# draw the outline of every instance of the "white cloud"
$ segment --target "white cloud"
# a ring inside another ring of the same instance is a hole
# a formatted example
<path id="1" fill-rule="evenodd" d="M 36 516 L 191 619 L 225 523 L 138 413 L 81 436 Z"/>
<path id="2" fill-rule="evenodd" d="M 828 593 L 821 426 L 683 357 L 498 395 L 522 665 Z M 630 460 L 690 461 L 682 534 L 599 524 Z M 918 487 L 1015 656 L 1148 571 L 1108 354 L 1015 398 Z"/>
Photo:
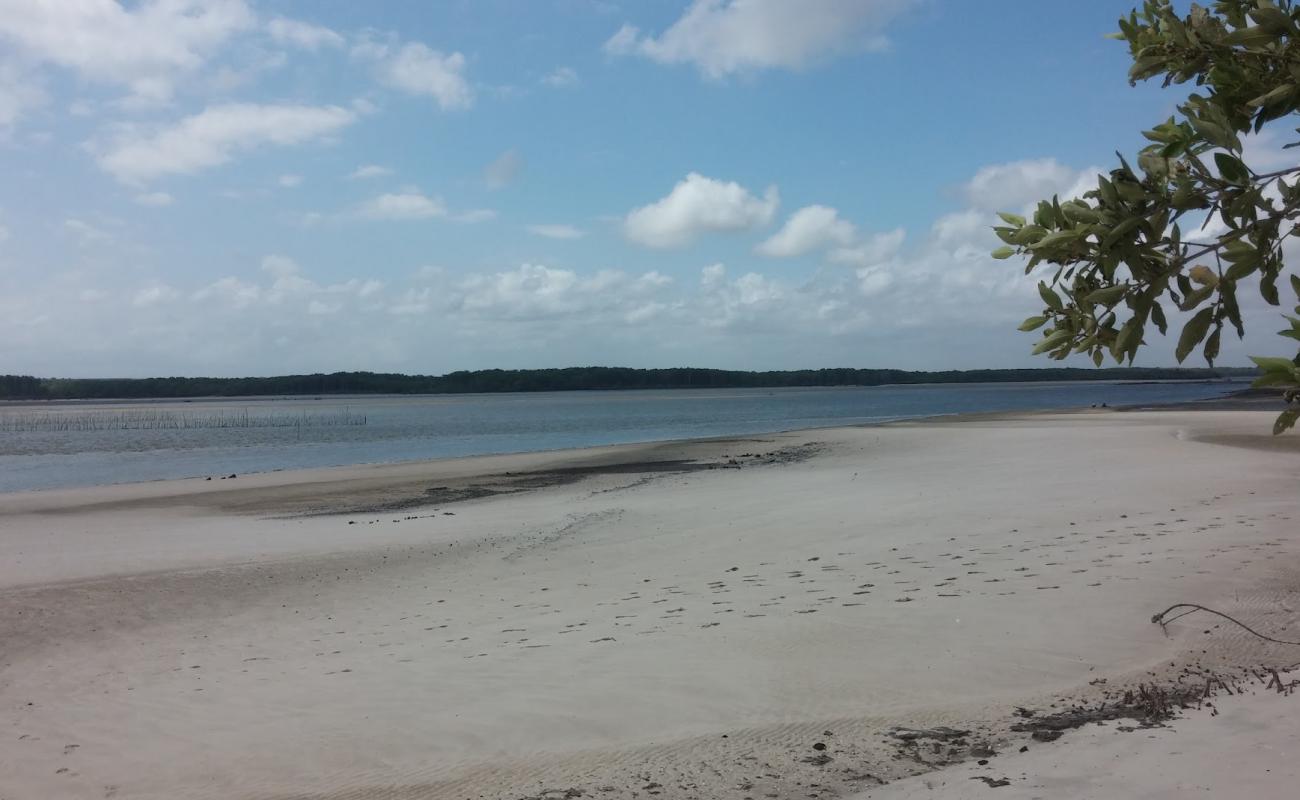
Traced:
<path id="1" fill-rule="evenodd" d="M 660 35 L 643 35 L 632 25 L 624 25 L 603 45 L 606 52 L 615 55 L 639 55 L 664 64 L 692 64 L 708 77 L 720 78 L 730 74 L 772 68 L 799 69 L 818 59 L 851 50 L 879 50 L 889 46 L 883 29 L 913 4 L 913 0 L 695 0 L 682 16 Z"/>
<path id="2" fill-rule="evenodd" d="M 313 299 L 308 302 L 307 313 L 314 315 L 328 315 L 337 313 L 343 308 L 343 304 L 338 302 L 333 302 Z"/>
<path id="3" fill-rule="evenodd" d="M 525 227 L 530 233 L 547 238 L 568 240 L 581 238 L 585 236 L 585 232 L 573 226 L 565 224 L 533 224 Z"/>
<path id="4" fill-rule="evenodd" d="M 760 199 L 737 183 L 720 181 L 692 172 L 675 186 L 667 196 L 651 204 L 632 210 L 624 220 L 624 233 L 630 240 L 649 247 L 662 248 L 680 247 L 689 244 L 703 233 L 749 230 L 769 224 L 779 205 L 779 195 L 775 186 L 769 187 Z"/>
<path id="5" fill-rule="evenodd" d="M 393 303 L 388 308 L 388 313 L 399 316 L 425 314 L 433 305 L 434 294 L 432 288 L 424 287 L 419 289 L 409 288 Z"/>
<path id="6" fill-rule="evenodd" d="M 299 186 L 303 181 L 303 176 L 295 174 L 283 174 L 277 180 L 277 184 L 283 188 L 293 188 Z"/>
<path id="7" fill-rule="evenodd" d="M 0 62 L 0 136 L 29 111 L 45 104 L 49 99 L 41 87 L 37 76 L 8 63 Z"/>
<path id="8" fill-rule="evenodd" d="M 0 224 L 0 243 L 7 241 L 10 237 L 10 232 L 8 228 L 2 224 Z"/>
<path id="9" fill-rule="evenodd" d="M 1095 188 L 1094 176 L 1103 170 L 1097 169 L 1076 171 L 1051 158 L 1019 161 L 982 167 L 963 188 L 963 195 L 970 207 L 987 211 L 1015 211 L 1031 203 L 1059 194 L 1062 200 L 1080 195 L 1089 188 Z"/>
<path id="10" fill-rule="evenodd" d="M 0 4 L 0 40 L 29 61 L 62 67 L 91 82 L 125 86 L 138 101 L 156 102 L 169 100 L 179 79 L 200 70 L 219 47 L 237 33 L 253 27 L 256 18 L 243 0 L 149 0 L 126 8 L 114 0 L 82 0 L 58 2 L 31 2 L 8 0 Z"/>
<path id="11" fill-rule="evenodd" d="M 288 55 L 282 51 L 260 52 L 255 49 L 252 54 L 244 57 L 239 66 L 223 65 L 213 71 L 207 82 L 219 94 L 230 94 L 246 86 L 253 84 L 261 75 L 284 67 L 288 62 Z"/>
<path id="12" fill-rule="evenodd" d="M 485 167 L 484 172 L 484 180 L 491 189 L 499 189 L 513 182 L 522 170 L 524 166 L 524 160 L 517 150 L 513 148 L 504 152 Z"/>
<path id="13" fill-rule="evenodd" d="M 299 274 L 302 270 L 293 259 L 285 256 L 273 254 L 263 257 L 261 264 L 262 270 L 280 279 L 289 278 Z"/>
<path id="14" fill-rule="evenodd" d="M 567 319 L 572 322 L 590 323 L 609 315 L 625 318 L 640 309 L 649 299 L 670 284 L 671 280 L 655 271 L 636 276 L 621 271 L 607 270 L 583 277 L 573 271 L 532 264 L 523 264 L 519 268 L 489 275 L 471 275 L 458 284 L 460 296 L 456 305 L 459 310 L 476 317 L 517 320 Z"/>
<path id="15" fill-rule="evenodd" d="M 378 165 L 369 164 L 360 166 L 347 176 L 348 178 L 356 180 L 377 178 L 392 175 L 394 171 L 390 168 Z"/>
<path id="16" fill-rule="evenodd" d="M 174 199 L 171 194 L 164 192 L 152 192 L 138 194 L 133 198 L 136 203 L 143 206 L 158 207 L 170 206 L 174 203 Z"/>
<path id="17" fill-rule="evenodd" d="M 480 208 L 482 209 L 472 209 L 452 214 L 448 217 L 451 221 L 463 224 L 475 224 L 490 221 L 496 218 L 498 215 L 496 211 L 492 209 Z"/>
<path id="18" fill-rule="evenodd" d="M 288 146 L 325 138 L 355 121 L 356 115 L 350 110 L 336 106 L 225 104 L 214 106 L 147 135 L 128 128 L 108 147 L 96 147 L 99 166 L 124 183 L 135 184 L 174 174 L 191 174 L 228 162 L 238 153 L 270 145 Z"/>
<path id="19" fill-rule="evenodd" d="M 573 86 L 579 82 L 579 78 L 577 72 L 572 68 L 565 66 L 559 66 L 542 78 L 541 82 L 546 85 L 555 88 L 563 88 Z"/>
<path id="20" fill-rule="evenodd" d="M 232 276 L 228 276 L 220 279 L 194 293 L 194 299 L 201 302 L 212 300 L 218 300 L 231 307 L 238 309 L 246 308 L 257 302 L 261 296 L 261 287 L 255 284 L 249 283 Z"/>
<path id="21" fill-rule="evenodd" d="M 173 288 L 163 284 L 154 284 L 136 292 L 132 299 L 132 305 L 138 308 L 143 308 L 173 301 L 179 297 L 179 293 Z"/>
<path id="22" fill-rule="evenodd" d="M 61 215 L 44 232 L 67 240 L 42 262 L 39 252 L 0 268 L 0 336 L 15 370 L 75 374 L 135 371 L 241 373 L 345 368 L 432 372 L 463 368 L 599 363 L 720 365 L 750 368 L 802 367 L 812 365 L 955 367 L 977 359 L 988 366 L 1048 365 L 1027 355 L 1034 338 L 1014 331 L 1019 321 L 1039 308 L 1034 276 L 1023 275 L 1023 262 L 993 260 L 995 215 L 964 202 L 952 211 L 916 229 L 871 233 L 858 230 L 847 245 L 839 214 L 824 214 L 813 251 L 837 266 L 796 272 L 754 256 L 696 270 L 708 261 L 668 260 L 677 282 L 660 273 L 614 269 L 592 271 L 536 262 L 488 270 L 454 263 L 454 250 L 437 256 L 440 267 L 419 268 L 410 255 L 376 256 L 353 273 L 327 282 L 283 251 L 226 274 L 184 270 L 134 242 L 139 226 L 85 213 L 65 226 Z M 457 212 L 414 188 L 401 188 L 372 208 L 383 217 L 452 220 Z M 1272 341 L 1276 309 L 1253 309 L 1242 297 L 1255 345 L 1226 342 L 1224 363 L 1241 363 L 1249 347 Z M 74 268 L 61 268 L 57 252 L 82 239 L 90 243 L 73 258 Z M 1145 359 L 1168 363 L 1170 342 L 1158 339 Z M 347 254 L 325 253 L 330 276 L 346 262 Z M 1086 178 L 1086 170 L 1056 176 L 1066 187 Z M 359 205 L 329 218 L 357 220 Z M 792 236 L 787 251 L 800 251 L 808 240 Z M 0 214 L 18 239 L 17 219 Z M 706 229 L 694 222 L 684 226 L 693 236 Z M 449 347 L 429 349 L 429 341 L 447 342 Z M 376 185 L 362 199 L 382 195 Z"/>
<path id="23" fill-rule="evenodd" d="M 267 30 L 272 39 L 278 43 L 290 45 L 313 51 L 323 47 L 342 47 L 346 41 L 341 35 L 329 28 L 302 21 L 277 16 L 267 24 Z"/>
<path id="24" fill-rule="evenodd" d="M 820 205 L 812 205 L 800 209 L 793 213 L 779 231 L 755 248 L 755 252 L 766 257 L 785 258 L 796 257 L 832 246 L 847 247 L 856 241 L 857 231 L 853 224 L 839 217 L 836 209 Z"/>
<path id="25" fill-rule="evenodd" d="M 905 229 L 898 228 L 888 232 L 874 235 L 849 247 L 836 248 L 829 253 L 829 260 L 834 263 L 865 267 L 881 263 L 894 257 L 902 245 L 905 238 Z"/>
<path id="26" fill-rule="evenodd" d="M 464 75 L 465 59 L 461 53 L 444 54 L 416 41 L 400 45 L 396 41 L 384 42 L 369 39 L 355 46 L 352 52 L 355 57 L 373 64 L 376 76 L 381 83 L 409 94 L 433 97 L 443 110 L 466 109 L 473 103 L 473 92 Z"/>
<path id="27" fill-rule="evenodd" d="M 64 220 L 63 225 L 64 229 L 85 243 L 103 242 L 112 238 L 111 234 L 93 225 L 78 219 L 70 218 Z"/>
<path id="28" fill-rule="evenodd" d="M 725 265 L 717 263 L 704 268 L 701 273 L 701 295 L 698 321 L 705 326 L 714 327 L 752 326 L 757 323 L 768 324 L 773 321 L 772 314 L 779 312 L 782 324 L 795 318 L 790 313 L 791 290 L 780 283 L 753 272 L 748 273 L 733 281 L 728 279 Z"/>
<path id="29" fill-rule="evenodd" d="M 402 192 L 382 194 L 366 202 L 358 211 L 361 216 L 372 219 L 399 220 L 414 220 L 446 216 L 447 210 L 441 198 L 427 196 L 415 190 L 407 190 Z"/>

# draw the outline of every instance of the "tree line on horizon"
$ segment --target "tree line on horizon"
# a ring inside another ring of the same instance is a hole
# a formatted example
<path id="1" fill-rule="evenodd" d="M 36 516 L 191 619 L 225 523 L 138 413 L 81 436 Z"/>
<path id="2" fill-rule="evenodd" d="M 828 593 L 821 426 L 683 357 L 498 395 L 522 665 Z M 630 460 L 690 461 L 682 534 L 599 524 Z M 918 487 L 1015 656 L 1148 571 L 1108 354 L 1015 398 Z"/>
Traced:
<path id="1" fill-rule="evenodd" d="M 1207 380 L 1256 375 L 1253 368 L 1133 368 L 1089 369 L 1065 368 L 922 371 L 841 368 L 780 371 L 744 371 L 696 368 L 645 369 L 621 367 L 575 367 L 546 369 L 458 371 L 439 376 L 362 372 L 231 378 L 167 377 L 132 379 L 46 378 L 0 374 L 0 400 L 184 398 L 280 395 L 389 394 L 437 394 L 646 389 L 874 386 L 893 384 L 1134 380 Z"/>

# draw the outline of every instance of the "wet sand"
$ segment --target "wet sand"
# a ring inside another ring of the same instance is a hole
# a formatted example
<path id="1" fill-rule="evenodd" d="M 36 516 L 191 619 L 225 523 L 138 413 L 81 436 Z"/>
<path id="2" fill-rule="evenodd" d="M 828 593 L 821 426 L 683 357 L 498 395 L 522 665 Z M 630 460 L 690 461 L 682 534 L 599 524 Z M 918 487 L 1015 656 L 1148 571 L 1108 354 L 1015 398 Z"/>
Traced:
<path id="1" fill-rule="evenodd" d="M 831 797 L 908 790 L 909 782 L 874 786 L 1028 738 L 1009 730 L 1016 706 L 1085 698 L 1129 682 L 1171 679 L 1190 668 L 1212 671 L 1300 661 L 1294 648 L 1264 643 L 1229 624 L 1193 615 L 1162 630 L 1149 617 L 1177 601 L 1205 603 L 1275 634 L 1297 629 L 1300 447 L 1271 439 L 1269 411 L 1202 411 L 1009 415 L 810 431 L 743 438 L 0 495 L 0 737 L 0 797 L 372 798 L 667 797 Z M 894 725 L 971 729 L 955 752 L 913 752 L 888 731 Z M 1074 733 L 1041 749 L 1066 747 Z"/>

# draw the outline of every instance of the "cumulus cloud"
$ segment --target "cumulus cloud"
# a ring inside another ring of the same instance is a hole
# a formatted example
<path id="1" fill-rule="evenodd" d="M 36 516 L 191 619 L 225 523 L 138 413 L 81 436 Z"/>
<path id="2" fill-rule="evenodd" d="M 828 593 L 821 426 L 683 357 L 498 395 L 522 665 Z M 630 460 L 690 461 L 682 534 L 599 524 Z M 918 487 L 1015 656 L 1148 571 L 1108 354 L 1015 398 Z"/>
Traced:
<path id="1" fill-rule="evenodd" d="M 260 286 L 250 282 L 246 282 L 234 276 L 226 276 L 194 292 L 193 296 L 195 300 L 202 302 L 214 300 L 236 309 L 244 309 L 256 303 L 262 295 Z"/>
<path id="2" fill-rule="evenodd" d="M 720 181 L 692 172 L 675 186 L 667 196 L 653 203 L 633 210 L 626 217 L 623 224 L 625 235 L 636 243 L 655 248 L 672 248 L 686 246 L 705 233 L 751 230 L 771 223 L 779 204 L 779 193 L 775 186 L 768 187 L 761 199 L 737 183 Z"/>
<path id="3" fill-rule="evenodd" d="M 329 28 L 298 20 L 281 17 L 275 17 L 267 25 L 267 31 L 274 42 L 289 45 L 312 51 L 325 47 L 342 47 L 346 41 L 341 35 Z"/>
<path id="4" fill-rule="evenodd" d="M 0 62 L 0 136 L 29 111 L 45 104 L 49 100 L 35 75 L 10 63 Z"/>
<path id="5" fill-rule="evenodd" d="M 517 150 L 512 148 L 504 152 L 485 167 L 484 172 L 484 180 L 491 189 L 500 189 L 510 184 L 518 177 L 524 166 L 524 160 Z"/>
<path id="6" fill-rule="evenodd" d="M 774 68 L 798 69 L 827 56 L 853 50 L 881 50 L 889 45 L 883 30 L 902 13 L 915 4 L 915 0 L 803 0 L 797 3 L 786 0 L 695 0 L 680 18 L 660 35 L 643 34 L 634 26 L 624 25 L 604 44 L 604 50 L 611 55 L 638 55 L 663 64 L 691 64 L 709 78 L 721 78 L 730 74 Z"/>
<path id="7" fill-rule="evenodd" d="M 132 299 L 132 305 L 138 308 L 143 308 L 173 301 L 180 296 L 178 291 L 171 287 L 164 284 L 155 284 L 137 291 Z"/>
<path id="8" fill-rule="evenodd" d="M 354 57 L 372 64 L 376 77 L 382 84 L 409 94 L 432 97 L 443 110 L 467 109 L 473 103 L 473 92 L 464 74 L 466 63 L 464 56 L 458 52 L 445 54 L 418 42 L 400 43 L 396 41 L 381 41 L 367 38 L 352 49 Z"/>
<path id="9" fill-rule="evenodd" d="M 150 192 L 138 194 L 133 198 L 135 203 L 139 205 L 153 207 L 163 207 L 173 205 L 174 199 L 171 194 L 164 192 Z"/>
<path id="10" fill-rule="evenodd" d="M 451 221 L 463 224 L 473 224 L 491 221 L 497 217 L 497 212 L 493 209 L 481 208 L 479 209 L 472 209 L 451 214 L 449 217 Z"/>
<path id="11" fill-rule="evenodd" d="M 992 365 L 1041 365 L 1027 355 L 1034 337 L 1015 332 L 1015 325 L 1039 306 L 1034 276 L 1024 276 L 1021 263 L 993 260 L 995 214 L 972 201 L 921 228 L 846 236 L 839 215 L 822 214 L 817 237 L 790 237 L 783 252 L 798 252 L 811 241 L 832 267 L 796 274 L 755 257 L 714 264 L 676 260 L 676 282 L 663 273 L 624 269 L 584 270 L 533 261 L 494 269 L 469 269 L 455 263 L 415 270 L 411 264 L 368 263 L 353 276 L 321 280 L 287 253 L 270 254 L 246 270 L 197 278 L 167 263 L 153 263 L 107 218 L 88 216 L 58 230 L 80 240 L 84 225 L 117 238 L 97 239 L 81 256 L 124 268 L 37 272 L 18 263 L 0 272 L 0 334 L 16 370 L 71 373 L 94 371 L 276 372 L 347 368 L 416 371 L 555 363 L 712 364 L 759 369 L 814 365 L 958 367 L 977 357 Z M 414 219 L 454 216 L 440 202 L 414 189 L 402 189 L 374 206 L 382 218 Z M 1277 311 L 1242 298 L 1248 326 L 1258 341 L 1271 341 Z M 1241 363 L 1250 346 L 1225 341 L 1224 363 Z M 1147 360 L 1168 363 L 1171 342 L 1156 339 Z M 1089 176 L 1087 170 L 1058 174 L 1060 185 L 1073 185 Z M 1020 174 L 1025 165 L 997 165 L 1003 174 Z M 429 349 L 429 341 L 455 342 L 454 347 Z M 89 341 L 97 348 L 94 361 L 84 354 Z M 119 323 L 125 312 L 134 324 L 125 328 Z"/>
<path id="12" fill-rule="evenodd" d="M 563 88 L 573 86 L 579 82 L 579 78 L 577 72 L 572 68 L 565 66 L 559 66 L 553 70 L 541 79 L 542 83 L 553 88 Z"/>
<path id="13" fill-rule="evenodd" d="M 107 241 L 112 238 L 111 234 L 98 227 L 79 219 L 71 218 L 64 220 L 63 225 L 64 229 L 84 243 L 91 243 Z"/>
<path id="14" fill-rule="evenodd" d="M 1064 199 L 1078 196 L 1096 185 L 1094 176 L 1103 170 L 1093 169 L 1078 171 L 1060 163 L 1053 158 L 1010 162 L 982 167 L 962 188 L 963 197 L 972 208 L 988 211 L 1014 211 L 1042 199 L 1057 195 Z"/>
<path id="15" fill-rule="evenodd" d="M 356 180 L 370 179 L 392 175 L 394 171 L 390 168 L 378 165 L 371 164 L 369 165 L 361 165 L 348 175 L 348 178 Z"/>
<path id="16" fill-rule="evenodd" d="M 535 235 L 552 239 L 570 240 L 584 237 L 586 232 L 570 225 L 564 224 L 533 224 L 526 226 L 526 230 Z"/>
<path id="17" fill-rule="evenodd" d="M 125 87 L 135 99 L 148 102 L 166 101 L 172 96 L 178 79 L 202 69 L 217 49 L 237 33 L 254 27 L 256 17 L 243 0 L 151 0 L 126 7 L 113 0 L 81 0 L 77 2 L 24 2 L 20 0 L 0 2 L 0 41 L 28 60 L 70 70 L 83 80 Z"/>
<path id="18" fill-rule="evenodd" d="M 267 105 L 237 103 L 211 106 L 201 112 L 151 132 L 128 129 L 121 131 L 115 141 L 106 146 L 96 145 L 97 161 L 101 168 L 124 183 L 136 184 L 175 174 L 191 174 L 229 162 L 236 154 L 270 145 L 286 146 L 324 139 L 355 121 L 356 115 L 350 110 L 337 106 Z"/>
<path id="19" fill-rule="evenodd" d="M 820 205 L 812 205 L 800 209 L 793 213 L 779 231 L 754 249 L 760 255 L 777 258 L 797 257 L 832 246 L 847 247 L 854 243 L 857 237 L 856 226 L 840 217 L 836 209 Z"/>
<path id="20" fill-rule="evenodd" d="M 397 193 L 382 194 L 364 203 L 359 210 L 360 216 L 372 219 L 387 220 L 414 220 L 445 216 L 447 212 L 445 204 L 440 198 L 427 196 L 417 190 L 408 190 Z"/>
<path id="21" fill-rule="evenodd" d="M 892 258 L 900 249 L 904 241 L 906 233 L 904 229 L 898 228 L 888 232 L 873 235 L 850 246 L 833 249 L 829 254 L 829 260 L 834 263 L 851 265 L 860 267 L 874 265 Z"/>
<path id="22" fill-rule="evenodd" d="M 458 287 L 460 295 L 456 308 L 473 316 L 517 320 L 532 320 L 581 317 L 586 323 L 606 315 L 621 316 L 625 319 L 639 311 L 641 320 L 647 318 L 643 308 L 655 294 L 670 284 L 671 280 L 656 271 L 636 276 L 621 271 L 607 270 L 584 276 L 570 270 L 552 268 L 535 264 L 523 264 L 519 268 L 488 275 L 472 275 L 462 280 Z"/>

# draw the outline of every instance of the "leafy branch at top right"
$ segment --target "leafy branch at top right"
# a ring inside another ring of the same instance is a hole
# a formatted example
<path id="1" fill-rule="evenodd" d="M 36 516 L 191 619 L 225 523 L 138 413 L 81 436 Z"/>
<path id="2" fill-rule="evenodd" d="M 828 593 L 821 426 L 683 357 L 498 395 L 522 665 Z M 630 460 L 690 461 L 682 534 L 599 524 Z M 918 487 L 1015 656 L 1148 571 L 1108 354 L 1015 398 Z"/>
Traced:
<path id="1" fill-rule="evenodd" d="M 1135 166 L 1119 156 L 1119 165 L 1080 198 L 1043 200 L 1028 218 L 1012 213 L 999 214 L 1006 224 L 994 229 L 1005 245 L 992 253 L 996 257 L 1028 256 L 1027 274 L 1044 265 L 1055 269 L 1038 284 L 1045 309 L 1021 324 L 1021 331 L 1043 330 L 1034 351 L 1059 359 L 1086 352 L 1099 366 L 1106 356 L 1131 363 L 1150 328 L 1167 333 L 1167 314 L 1176 309 L 1189 315 L 1180 332 L 1175 353 L 1180 363 L 1197 348 L 1211 365 L 1218 355 L 1224 327 L 1244 336 L 1237 286 L 1249 280 L 1268 304 L 1281 306 L 1279 282 L 1300 302 L 1300 277 L 1287 273 L 1283 247 L 1300 233 L 1300 165 L 1250 165 L 1242 139 L 1281 119 L 1296 120 L 1300 102 L 1300 11 L 1292 0 L 1221 0 L 1208 8 L 1193 4 L 1187 16 L 1178 16 L 1169 0 L 1150 0 L 1121 21 L 1117 38 L 1127 42 L 1133 59 L 1130 83 L 1161 77 L 1165 86 L 1193 83 L 1195 88 L 1170 119 L 1143 133 L 1151 143 L 1138 154 Z M 1252 358 L 1263 371 L 1255 386 L 1283 386 L 1290 406 L 1273 425 L 1276 434 L 1294 426 L 1300 415 L 1300 356 L 1293 358 Z M 1300 343 L 1300 304 L 1280 334 Z"/>

